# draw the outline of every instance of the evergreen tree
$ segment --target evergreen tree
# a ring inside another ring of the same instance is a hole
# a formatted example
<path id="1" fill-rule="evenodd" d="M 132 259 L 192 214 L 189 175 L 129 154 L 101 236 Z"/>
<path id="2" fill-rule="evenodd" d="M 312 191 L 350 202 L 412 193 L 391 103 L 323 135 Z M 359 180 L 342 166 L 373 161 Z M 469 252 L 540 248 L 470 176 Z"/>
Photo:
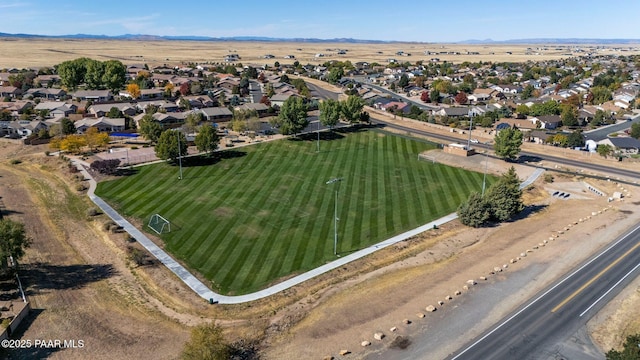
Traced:
<path id="1" fill-rule="evenodd" d="M 462 224 L 477 228 L 485 225 L 491 216 L 491 210 L 489 205 L 478 192 L 473 192 L 469 197 L 466 202 L 464 202 L 457 208 L 457 213 Z"/>
<path id="2" fill-rule="evenodd" d="M 517 159 L 523 140 L 523 135 L 521 131 L 516 128 L 510 128 L 499 131 L 495 137 L 494 148 L 496 155 L 506 160 L 511 161 Z"/>
<path id="3" fill-rule="evenodd" d="M 509 220 L 516 214 L 524 209 L 524 205 L 522 199 L 522 192 L 519 188 L 520 181 L 513 166 L 508 171 L 500 177 L 498 181 L 491 186 L 487 191 L 485 201 L 491 206 L 491 219 L 495 221 L 501 222 Z"/>

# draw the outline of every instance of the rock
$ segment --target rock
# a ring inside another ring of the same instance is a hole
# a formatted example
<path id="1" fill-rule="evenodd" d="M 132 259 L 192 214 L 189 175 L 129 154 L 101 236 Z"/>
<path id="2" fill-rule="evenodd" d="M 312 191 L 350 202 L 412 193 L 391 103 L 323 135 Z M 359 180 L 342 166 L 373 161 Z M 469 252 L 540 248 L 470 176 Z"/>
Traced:
<path id="1" fill-rule="evenodd" d="M 517 260 L 515 259 L 510 259 L 510 263 L 513 264 L 517 262 Z"/>
<path id="2" fill-rule="evenodd" d="M 343 349 L 344 350 L 340 350 L 339 354 L 342 356 L 343 356 L 347 355 L 351 353 L 349 350 Z"/>
<path id="3" fill-rule="evenodd" d="M 361 346 L 364 347 L 371 345 L 371 342 L 369 341 L 365 341 L 367 340 L 361 342 Z"/>
<path id="4" fill-rule="evenodd" d="M 438 305 L 440 306 L 444 305 L 444 301 L 438 301 Z"/>
<path id="5" fill-rule="evenodd" d="M 325 360 L 334 360 L 334 357 L 330 355 L 328 356 L 326 356 L 322 359 Z"/>
<path id="6" fill-rule="evenodd" d="M 475 280 L 468 280 L 466 283 L 471 286 L 475 285 L 476 284 Z"/>
<path id="7" fill-rule="evenodd" d="M 502 270 L 502 268 L 497 266 L 495 267 L 494 267 L 493 271 L 496 272 L 501 272 Z"/>
<path id="8" fill-rule="evenodd" d="M 411 321 L 409 319 L 405 319 L 404 318 L 403 323 L 407 325 L 410 324 L 411 324 Z"/>
<path id="9" fill-rule="evenodd" d="M 382 332 L 376 332 L 374 335 L 374 339 L 378 340 L 382 340 L 385 336 Z"/>
<path id="10" fill-rule="evenodd" d="M 448 295 L 444 298 L 447 300 L 452 300 L 453 299 L 452 296 Z"/>
<path id="11" fill-rule="evenodd" d="M 503 264 L 503 268 L 506 269 L 508 268 L 508 264 Z"/>
<path id="12" fill-rule="evenodd" d="M 595 211 L 591 213 L 593 217 L 594 216 L 596 216 L 600 213 L 599 212 L 595 212 Z"/>
<path id="13" fill-rule="evenodd" d="M 520 257 L 526 257 L 527 256 L 526 252 L 522 252 L 520 255 Z"/>
<path id="14" fill-rule="evenodd" d="M 465 291 L 470 289 L 469 288 L 467 285 L 464 285 L 463 287 L 463 291 L 464 289 Z"/>
<path id="15" fill-rule="evenodd" d="M 430 305 L 426 307 L 426 311 L 428 312 L 432 312 L 436 311 L 436 307 L 432 305 Z"/>
<path id="16" fill-rule="evenodd" d="M 479 279 L 485 281 L 488 279 L 484 276 L 480 276 Z"/>
<path id="17" fill-rule="evenodd" d="M 418 313 L 416 314 L 418 318 L 424 318 L 425 316 L 426 315 L 422 313 Z"/>
<path id="18" fill-rule="evenodd" d="M 457 289 L 454 293 L 454 295 L 459 296 L 457 295 L 461 295 L 461 292 L 458 290 Z"/>
<path id="19" fill-rule="evenodd" d="M 553 237 L 549 237 L 549 241 L 553 241 L 555 238 Z"/>
<path id="20" fill-rule="evenodd" d="M 540 247 L 536 245 L 537 246 L 533 246 L 533 249 L 537 249 Z"/>
<path id="21" fill-rule="evenodd" d="M 528 248 L 526 252 L 529 253 L 533 252 L 533 250 L 529 249 Z"/>
<path id="22" fill-rule="evenodd" d="M 564 232 L 565 231 L 562 230 L 558 231 L 558 234 L 563 234 Z"/>
<path id="23" fill-rule="evenodd" d="M 395 327 L 390 328 L 390 331 L 393 332 L 397 331 L 397 327 L 393 326 Z"/>
<path id="24" fill-rule="evenodd" d="M 543 240 L 543 244 L 547 244 L 549 242 L 547 240 Z"/>

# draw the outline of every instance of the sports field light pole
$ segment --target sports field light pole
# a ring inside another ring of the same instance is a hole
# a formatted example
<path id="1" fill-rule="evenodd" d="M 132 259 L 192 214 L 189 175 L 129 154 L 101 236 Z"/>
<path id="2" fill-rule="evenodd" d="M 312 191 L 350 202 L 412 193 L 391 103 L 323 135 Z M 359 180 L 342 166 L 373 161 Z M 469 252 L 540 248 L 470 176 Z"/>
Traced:
<path id="1" fill-rule="evenodd" d="M 178 130 L 175 132 L 177 133 L 178 143 L 178 150 L 179 168 L 179 175 L 178 179 L 181 180 L 182 178 L 182 172 L 181 155 L 180 136 L 179 137 L 180 131 Z"/>
<path id="2" fill-rule="evenodd" d="M 473 113 L 470 109 L 468 115 L 470 119 L 469 132 L 469 136 L 468 140 L 467 151 L 471 149 L 470 145 L 471 143 L 471 134 L 473 123 Z"/>
<path id="3" fill-rule="evenodd" d="M 320 113 L 318 117 L 317 135 L 317 151 L 319 154 L 320 150 Z"/>
<path id="4" fill-rule="evenodd" d="M 486 183 L 486 179 L 488 162 L 488 153 L 489 149 L 485 150 L 485 165 L 483 179 L 482 187 L 482 191 L 481 196 L 484 196 Z"/>
<path id="5" fill-rule="evenodd" d="M 334 255 L 337 255 L 337 243 L 338 239 L 337 226 L 338 218 L 337 214 L 338 208 L 338 189 L 339 189 L 336 185 L 335 192 L 335 196 L 334 217 Z M 327 186 L 328 185 L 342 181 L 342 178 L 335 178 L 326 182 Z"/>

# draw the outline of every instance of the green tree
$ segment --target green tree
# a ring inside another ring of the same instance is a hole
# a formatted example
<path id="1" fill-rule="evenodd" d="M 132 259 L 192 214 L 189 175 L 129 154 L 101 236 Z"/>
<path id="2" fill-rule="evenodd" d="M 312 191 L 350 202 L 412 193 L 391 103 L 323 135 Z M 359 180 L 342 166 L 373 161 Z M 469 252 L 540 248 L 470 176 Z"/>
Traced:
<path id="1" fill-rule="evenodd" d="M 309 124 L 309 120 L 307 118 L 307 109 L 302 98 L 295 96 L 290 96 L 283 104 L 277 118 L 277 124 L 279 125 L 281 133 L 285 135 L 296 135 L 305 128 Z"/>
<path id="2" fill-rule="evenodd" d="M 341 112 L 340 102 L 332 99 L 328 99 L 323 101 L 319 105 L 319 120 L 321 124 L 328 127 L 332 129 L 336 126 L 339 120 Z"/>
<path id="3" fill-rule="evenodd" d="M 104 69 L 101 81 L 103 87 L 110 90 L 114 93 L 123 88 L 125 84 L 126 80 L 126 67 L 120 61 L 116 60 L 109 60 L 104 62 Z"/>
<path id="4" fill-rule="evenodd" d="M 336 67 L 332 67 L 327 78 L 330 83 L 333 84 L 337 83 L 344 75 L 344 71 L 342 67 L 338 66 L 334 66 Z"/>
<path id="5" fill-rule="evenodd" d="M 7 218 L 0 219 L 0 260 L 3 270 L 7 270 L 8 260 L 11 256 L 16 264 L 25 254 L 25 249 L 29 247 L 32 240 L 26 234 L 24 224 L 12 220 Z"/>
<path id="6" fill-rule="evenodd" d="M 521 99 L 527 99 L 531 98 L 535 89 L 534 88 L 532 85 L 528 84 L 529 85 L 525 86 L 521 94 Z"/>
<path id="7" fill-rule="evenodd" d="M 440 91 L 434 88 L 434 89 L 431 90 L 429 94 L 429 97 L 432 103 L 436 104 L 439 103 L 440 97 Z"/>
<path id="8" fill-rule="evenodd" d="M 203 113 L 197 112 L 192 112 L 185 118 L 185 122 L 184 125 L 187 132 L 187 133 L 191 133 L 195 132 L 203 119 L 202 114 Z"/>
<path id="9" fill-rule="evenodd" d="M 397 85 L 400 89 L 404 89 L 407 85 L 408 87 L 409 81 L 408 77 L 406 74 L 402 74 L 399 80 Z"/>
<path id="10" fill-rule="evenodd" d="M 621 351 L 619 351 L 612 349 L 606 353 L 606 360 L 640 360 L 640 334 L 635 334 L 633 335 L 628 335 Z"/>
<path id="11" fill-rule="evenodd" d="M 613 149 L 611 145 L 607 144 L 599 144 L 596 149 L 596 152 L 603 157 L 606 158 L 611 155 L 613 154 Z"/>
<path id="12" fill-rule="evenodd" d="M 606 87 L 602 86 L 593 86 L 595 87 L 591 88 L 591 92 L 593 95 L 593 104 L 595 104 L 599 105 L 610 100 L 612 100 L 612 94 L 611 90 Z"/>
<path id="13" fill-rule="evenodd" d="M 523 135 L 521 131 L 516 128 L 510 128 L 499 131 L 495 137 L 494 148 L 496 155 L 506 160 L 511 161 L 517 159 L 523 140 Z"/>
<path id="14" fill-rule="evenodd" d="M 75 126 L 73 121 L 66 117 L 61 120 L 61 125 L 62 133 L 63 135 L 67 135 L 76 134 L 77 130 Z"/>
<path id="15" fill-rule="evenodd" d="M 462 224 L 476 228 L 484 226 L 491 216 L 490 206 L 482 197 L 478 192 L 474 192 L 470 194 L 469 198 L 458 207 L 457 213 Z"/>
<path id="16" fill-rule="evenodd" d="M 145 114 L 139 122 L 139 130 L 140 134 L 148 140 L 156 144 L 163 131 L 162 125 L 153 118 L 152 114 Z"/>
<path id="17" fill-rule="evenodd" d="M 174 164 L 178 159 L 178 158 L 186 155 L 188 147 L 186 137 L 181 131 L 165 130 L 161 134 L 155 147 L 155 153 L 157 157 L 163 160 L 171 160 Z"/>
<path id="18" fill-rule="evenodd" d="M 121 111 L 116 107 L 111 107 L 109 111 L 106 115 L 109 118 L 119 118 L 123 117 L 123 115 Z"/>
<path id="19" fill-rule="evenodd" d="M 216 128 L 208 124 L 201 127 L 198 133 L 195 138 L 195 143 L 198 151 L 207 153 L 207 156 L 209 156 L 217 149 L 220 142 L 220 138 L 218 134 Z"/>
<path id="20" fill-rule="evenodd" d="M 575 130 L 568 136 L 567 141 L 567 146 L 571 148 L 584 147 L 585 145 L 585 139 L 583 135 L 581 130 Z"/>
<path id="21" fill-rule="evenodd" d="M 351 95 L 344 101 L 340 105 L 341 113 L 344 119 L 348 122 L 353 124 L 360 121 L 360 117 L 364 106 L 364 101 L 360 97 L 355 95 Z"/>
<path id="22" fill-rule="evenodd" d="M 519 189 L 520 182 L 514 167 L 511 167 L 506 173 L 501 176 L 497 182 L 490 186 L 486 194 L 486 200 L 491 209 L 491 219 L 495 221 L 501 222 L 509 220 L 516 214 L 520 212 L 525 208 L 522 199 L 522 190 Z"/>
<path id="23" fill-rule="evenodd" d="M 631 125 L 630 136 L 637 139 L 640 139 L 640 123 L 634 123 Z"/>
<path id="24" fill-rule="evenodd" d="M 181 357 L 184 360 L 226 360 L 230 358 L 231 352 L 231 348 L 226 342 L 223 335 L 222 328 L 212 323 L 208 323 L 203 325 L 197 326 L 192 329 L 190 339 L 185 345 Z"/>
<path id="25" fill-rule="evenodd" d="M 528 115 L 530 110 L 528 106 L 524 104 L 521 104 L 517 106 L 515 111 L 519 114 L 525 116 L 527 116 Z"/>
<path id="26" fill-rule="evenodd" d="M 561 118 L 563 126 L 569 127 L 573 127 L 578 125 L 578 112 L 577 108 L 571 105 L 567 104 L 562 107 L 562 109 Z"/>
<path id="27" fill-rule="evenodd" d="M 85 63 L 86 70 L 84 80 L 85 84 L 88 89 L 98 89 L 102 88 L 102 78 L 104 74 L 104 64 L 98 60 L 88 59 Z"/>
<path id="28" fill-rule="evenodd" d="M 77 86 L 83 83 L 85 78 L 86 68 L 86 62 L 91 60 L 87 58 L 78 58 L 80 59 L 71 60 L 60 63 L 57 67 L 57 72 L 60 77 L 61 84 L 68 89 L 75 90 Z"/>

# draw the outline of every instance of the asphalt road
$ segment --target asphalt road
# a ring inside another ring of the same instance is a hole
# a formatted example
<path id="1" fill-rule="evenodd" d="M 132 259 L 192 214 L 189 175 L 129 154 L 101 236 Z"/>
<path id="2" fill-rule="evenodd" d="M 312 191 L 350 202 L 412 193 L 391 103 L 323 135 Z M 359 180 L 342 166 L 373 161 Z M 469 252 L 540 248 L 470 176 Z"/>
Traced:
<path id="1" fill-rule="evenodd" d="M 618 239 L 608 248 L 588 260 L 571 273 L 541 292 L 525 305 L 504 319 L 484 334 L 470 342 L 450 357 L 451 360 L 472 359 L 546 359 L 591 358 L 590 354 L 568 356 L 565 352 L 565 342 L 608 302 L 640 274 L 640 224 L 637 227 Z"/>
<path id="2" fill-rule="evenodd" d="M 578 161 L 550 155 L 521 151 L 520 156 L 531 160 L 530 163 L 545 160 L 583 170 L 589 170 L 605 174 L 611 177 L 626 177 L 634 179 L 640 179 L 640 172 L 623 169 L 595 164 L 582 161 Z M 465 142 L 458 138 L 413 128 L 390 123 L 372 116 L 372 123 L 383 125 L 385 127 L 408 132 L 425 136 L 435 139 L 443 141 L 443 143 L 456 143 Z M 472 147 L 486 149 L 492 149 L 492 145 L 478 144 L 473 144 Z"/>

